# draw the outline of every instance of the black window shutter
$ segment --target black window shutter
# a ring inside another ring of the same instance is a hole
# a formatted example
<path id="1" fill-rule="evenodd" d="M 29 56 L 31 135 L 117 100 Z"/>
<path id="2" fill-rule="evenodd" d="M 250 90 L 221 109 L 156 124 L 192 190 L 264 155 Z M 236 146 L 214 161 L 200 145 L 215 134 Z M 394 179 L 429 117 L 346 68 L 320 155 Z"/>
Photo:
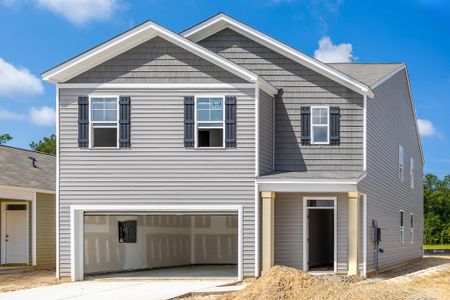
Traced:
<path id="1" fill-rule="evenodd" d="M 89 98 L 86 96 L 79 96 L 78 99 L 78 146 L 81 148 L 87 148 L 89 145 Z"/>
<path id="2" fill-rule="evenodd" d="M 333 145 L 339 145 L 340 143 L 340 108 L 338 107 L 330 107 L 330 144 Z"/>
<path id="3" fill-rule="evenodd" d="M 310 119 L 311 112 L 310 111 L 310 107 L 306 106 L 304 107 L 302 106 L 300 110 L 301 116 L 301 144 L 304 145 L 310 145 L 311 138 Z"/>
<path id="4" fill-rule="evenodd" d="M 187 96 L 185 97 L 184 98 L 184 145 L 186 148 L 190 148 L 194 147 L 194 113 L 195 109 L 194 104 L 194 97 L 192 96 Z"/>
<path id="5" fill-rule="evenodd" d="M 226 96 L 225 99 L 225 146 L 228 147 L 236 147 L 236 130 L 236 97 L 234 96 Z"/>
<path id="6" fill-rule="evenodd" d="M 131 113 L 130 104 L 131 106 L 131 100 L 129 96 L 121 96 L 119 100 L 119 144 L 120 148 L 129 148 L 131 143 L 131 139 L 130 135 L 131 131 L 130 117 Z"/>

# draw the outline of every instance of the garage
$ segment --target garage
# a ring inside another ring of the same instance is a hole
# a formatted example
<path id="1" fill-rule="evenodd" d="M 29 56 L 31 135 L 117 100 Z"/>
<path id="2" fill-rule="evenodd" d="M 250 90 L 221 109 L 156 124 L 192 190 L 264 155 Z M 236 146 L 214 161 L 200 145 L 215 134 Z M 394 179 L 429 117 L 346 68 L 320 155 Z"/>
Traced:
<path id="1" fill-rule="evenodd" d="M 166 278 L 171 279 L 204 278 L 238 279 L 242 277 L 241 247 L 242 243 L 241 224 L 242 207 L 236 207 L 135 207 L 126 210 L 120 207 L 99 208 L 101 207 L 73 207 L 71 214 L 74 268 L 72 272 L 72 280 L 96 277 L 105 278 Z"/>

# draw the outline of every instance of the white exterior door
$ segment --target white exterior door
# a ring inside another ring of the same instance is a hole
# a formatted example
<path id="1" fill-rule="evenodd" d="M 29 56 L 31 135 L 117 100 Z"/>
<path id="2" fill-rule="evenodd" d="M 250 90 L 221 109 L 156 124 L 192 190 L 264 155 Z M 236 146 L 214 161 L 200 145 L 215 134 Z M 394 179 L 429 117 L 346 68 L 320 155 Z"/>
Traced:
<path id="1" fill-rule="evenodd" d="M 27 214 L 26 205 L 21 205 L 19 206 L 23 206 L 23 209 L 19 209 L 18 205 L 14 205 L 15 209 L 11 210 L 7 208 L 5 211 L 6 218 L 5 235 L 5 263 L 9 264 L 20 263 L 28 263 L 27 259 L 28 257 L 27 253 L 28 251 L 27 246 L 28 242 L 27 225 Z"/>

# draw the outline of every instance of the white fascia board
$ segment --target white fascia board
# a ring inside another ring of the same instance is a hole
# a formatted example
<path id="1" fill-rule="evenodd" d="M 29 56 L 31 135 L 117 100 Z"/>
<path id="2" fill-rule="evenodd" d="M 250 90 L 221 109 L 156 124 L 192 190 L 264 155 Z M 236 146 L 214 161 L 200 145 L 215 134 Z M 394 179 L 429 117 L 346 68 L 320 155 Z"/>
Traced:
<path id="1" fill-rule="evenodd" d="M 37 193 L 53 194 L 57 193 L 53 190 L 51 190 L 32 188 L 22 187 L 16 186 L 12 186 L 0 185 L 0 191 L 17 192 Z"/>
<path id="2" fill-rule="evenodd" d="M 259 191 L 287 192 L 310 192 L 314 193 L 337 192 L 357 192 L 357 183 L 333 182 L 301 182 L 287 181 L 283 182 L 281 181 L 279 182 L 258 182 L 258 187 Z"/>
<path id="3" fill-rule="evenodd" d="M 417 121 L 417 117 L 413 99 L 409 75 L 406 64 L 403 64 L 397 68 L 387 75 L 372 85 L 371 88 L 374 89 L 376 88 L 394 76 L 394 75 L 403 70 L 405 71 L 407 82 L 411 108 L 412 109 L 415 121 L 416 132 L 416 136 L 419 147 L 421 159 L 423 165 L 425 163 L 419 129 Z"/>
<path id="4" fill-rule="evenodd" d="M 229 27 L 235 31 L 293 60 L 312 69 L 317 72 L 349 88 L 361 94 L 366 95 L 370 98 L 374 97 L 372 90 L 366 85 L 331 67 L 305 54 L 254 29 L 223 14 L 220 14 L 181 33 L 181 35 L 194 41 L 197 42 L 227 27 Z"/>
<path id="5" fill-rule="evenodd" d="M 44 80 L 55 83 L 61 81 L 65 81 L 118 55 L 156 36 L 160 37 L 224 69 L 245 80 L 255 83 L 259 83 L 263 89 L 273 95 L 277 90 L 266 81 L 256 74 L 197 44 L 159 25 L 152 22 L 148 22 L 124 34 L 83 54 L 53 69 L 46 72 L 42 75 Z"/>

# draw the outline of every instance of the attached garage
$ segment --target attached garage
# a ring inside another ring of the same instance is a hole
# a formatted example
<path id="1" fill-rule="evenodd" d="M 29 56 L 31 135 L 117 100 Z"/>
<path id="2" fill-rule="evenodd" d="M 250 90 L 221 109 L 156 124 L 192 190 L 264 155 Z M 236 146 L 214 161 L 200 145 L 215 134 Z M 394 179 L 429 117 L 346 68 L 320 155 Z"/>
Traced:
<path id="1" fill-rule="evenodd" d="M 85 276 L 130 277 L 207 278 L 242 278 L 242 208 L 229 206 L 155 207 L 144 206 L 136 207 L 112 207 L 87 206 L 83 207 L 72 207 L 71 219 L 72 253 L 72 280 L 83 280 Z"/>

